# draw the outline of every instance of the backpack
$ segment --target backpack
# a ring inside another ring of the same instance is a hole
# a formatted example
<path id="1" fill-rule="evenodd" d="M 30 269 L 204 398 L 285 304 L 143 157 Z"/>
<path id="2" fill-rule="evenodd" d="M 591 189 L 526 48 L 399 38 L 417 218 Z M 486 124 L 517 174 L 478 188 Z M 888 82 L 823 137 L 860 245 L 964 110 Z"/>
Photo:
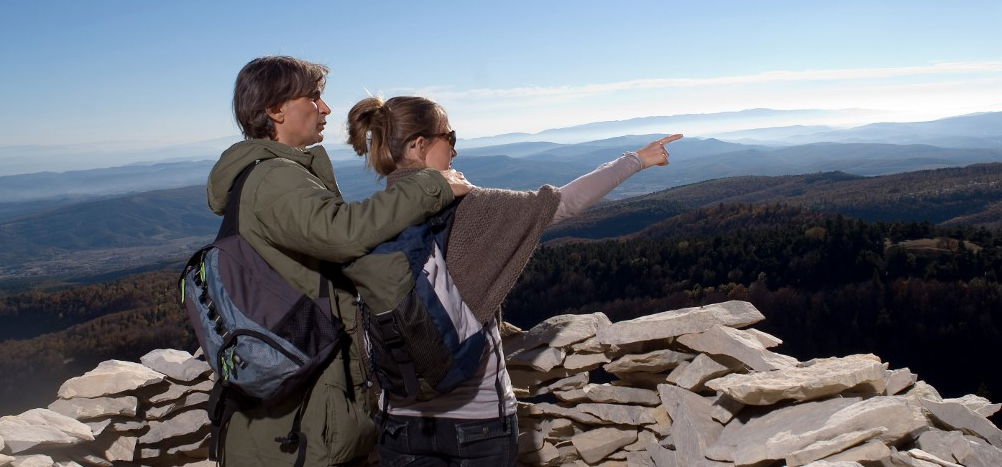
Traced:
<path id="1" fill-rule="evenodd" d="M 216 239 L 193 254 L 182 271 L 179 282 L 181 301 L 208 363 L 218 377 L 210 398 L 209 413 L 213 428 L 210 456 L 217 460 L 221 430 L 240 404 L 266 404 L 279 401 L 307 387 L 343 345 L 344 324 L 331 313 L 327 278 L 321 273 L 319 298 L 312 299 L 295 289 L 270 266 L 239 233 L 239 203 L 244 183 L 259 160 L 247 166 L 238 176 L 229 193 L 222 224 Z M 278 440 L 284 449 L 300 448 L 300 459 L 304 459 L 306 439 L 299 430 L 302 412 L 309 397 L 307 393 L 297 413 L 289 436 Z"/>
<path id="2" fill-rule="evenodd" d="M 445 267 L 448 238 L 458 201 L 423 223 L 409 227 L 393 239 L 379 245 L 369 254 L 344 267 L 341 271 L 354 283 L 358 293 L 356 299 L 363 328 L 366 364 L 370 376 L 388 393 L 411 402 L 427 400 L 447 393 L 477 373 L 487 345 L 488 329 L 474 317 L 460 296 Z"/>

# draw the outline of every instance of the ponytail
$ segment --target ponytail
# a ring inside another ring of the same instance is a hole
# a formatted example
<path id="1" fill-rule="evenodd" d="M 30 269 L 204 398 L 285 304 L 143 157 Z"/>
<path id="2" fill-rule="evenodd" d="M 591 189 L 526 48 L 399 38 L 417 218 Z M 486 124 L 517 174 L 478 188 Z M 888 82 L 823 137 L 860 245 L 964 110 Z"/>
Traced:
<path id="1" fill-rule="evenodd" d="M 365 157 L 368 165 L 377 173 L 384 176 L 396 170 L 404 158 L 404 148 L 406 143 L 419 136 L 434 134 L 445 115 L 444 110 L 437 104 L 427 99 L 419 97 L 402 96 L 392 98 L 384 102 L 381 98 L 373 97 L 365 98 L 354 105 L 348 113 L 348 142 L 359 156 Z"/>

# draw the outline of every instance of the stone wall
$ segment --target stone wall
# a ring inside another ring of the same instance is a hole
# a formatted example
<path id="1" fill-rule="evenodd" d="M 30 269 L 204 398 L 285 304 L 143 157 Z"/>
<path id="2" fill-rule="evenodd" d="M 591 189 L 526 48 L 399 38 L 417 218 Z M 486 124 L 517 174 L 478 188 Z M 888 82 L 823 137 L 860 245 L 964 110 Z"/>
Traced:
<path id="1" fill-rule="evenodd" d="M 45 408 L 33 409 L 16 416 L 0 417 L 0 466 L 64 466 L 91 465 L 95 466 L 136 465 L 208 466 L 216 464 L 207 461 L 209 424 L 205 409 L 212 386 L 211 371 L 208 365 L 187 352 L 161 348 L 143 356 L 140 363 L 113 360 L 104 362 L 82 376 L 69 379 L 60 387 L 57 400 Z"/>
<path id="2" fill-rule="evenodd" d="M 508 330 L 504 344 L 511 377 L 519 400 L 519 457 L 524 465 L 627 466 L 803 465 L 822 466 L 1002 466 L 1002 432 L 986 418 L 1001 407 L 975 395 L 946 400 L 907 369 L 891 369 L 875 355 L 855 355 L 802 362 L 770 350 L 781 344 L 780 339 L 748 327 L 764 318 L 750 303 L 733 301 L 701 307 L 669 311 L 613 324 L 604 314 L 555 316 L 527 331 Z M 142 364 L 110 361 L 60 387 L 59 399 L 46 408 L 0 418 L 0 465 L 207 465 L 208 423 L 205 410 L 212 378 L 207 364 L 185 352 L 159 349 L 141 358 Z"/>

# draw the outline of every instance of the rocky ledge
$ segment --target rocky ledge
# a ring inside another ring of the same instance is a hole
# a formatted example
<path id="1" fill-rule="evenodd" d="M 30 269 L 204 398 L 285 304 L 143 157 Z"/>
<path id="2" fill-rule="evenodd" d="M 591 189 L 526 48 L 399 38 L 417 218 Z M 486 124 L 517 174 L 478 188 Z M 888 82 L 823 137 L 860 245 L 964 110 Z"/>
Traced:
<path id="1" fill-rule="evenodd" d="M 668 311 L 613 324 L 604 314 L 555 316 L 527 331 L 508 329 L 504 344 L 510 373 L 519 400 L 519 460 L 526 465 L 565 466 L 705 466 L 728 465 L 771 466 L 1002 466 L 1002 432 L 987 419 L 1001 407 L 975 395 L 946 400 L 906 368 L 894 369 L 874 355 L 854 355 L 803 361 L 772 351 L 782 340 L 749 327 L 764 317 L 748 302 L 732 302 Z M 137 363 L 109 361 L 61 386 L 58 399 L 47 408 L 0 418 L 0 466 L 145 465 L 214 465 L 206 459 L 209 428 L 205 409 L 213 379 L 207 364 L 185 352 L 167 349 L 150 352 Z"/>

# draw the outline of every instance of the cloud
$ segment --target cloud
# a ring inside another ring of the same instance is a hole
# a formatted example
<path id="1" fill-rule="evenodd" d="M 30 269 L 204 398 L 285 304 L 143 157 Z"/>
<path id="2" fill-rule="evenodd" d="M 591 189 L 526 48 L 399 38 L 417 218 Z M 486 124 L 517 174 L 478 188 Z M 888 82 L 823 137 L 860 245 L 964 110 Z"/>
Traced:
<path id="1" fill-rule="evenodd" d="M 1002 61 L 970 61 L 966 62 L 945 62 L 919 66 L 872 68 L 854 68 L 819 70 L 777 70 L 753 74 L 695 78 L 657 78 L 639 79 L 608 83 L 556 86 L 537 86 L 502 88 L 480 88 L 461 90 L 443 87 L 392 90 L 411 94 L 432 96 L 441 100 L 506 99 L 590 95 L 649 89 L 663 89 L 752 84 L 764 84 L 785 82 L 840 81 L 981 73 L 1002 72 Z"/>

